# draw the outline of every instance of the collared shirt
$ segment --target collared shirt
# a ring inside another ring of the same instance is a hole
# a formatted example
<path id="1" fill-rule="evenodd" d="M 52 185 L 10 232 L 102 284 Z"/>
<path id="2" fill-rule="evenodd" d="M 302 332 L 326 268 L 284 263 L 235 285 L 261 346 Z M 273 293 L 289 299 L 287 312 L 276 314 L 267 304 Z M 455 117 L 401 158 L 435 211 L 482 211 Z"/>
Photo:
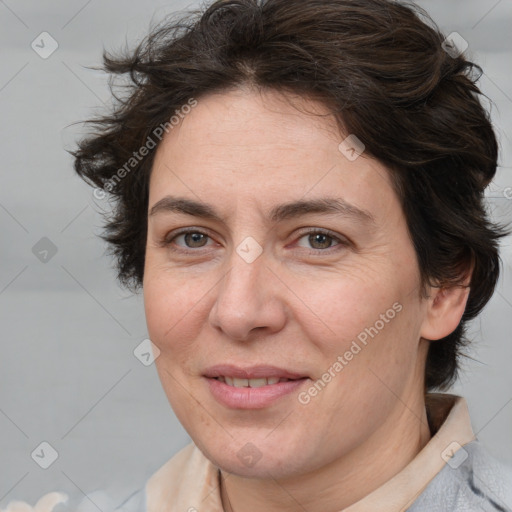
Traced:
<path id="1" fill-rule="evenodd" d="M 512 469 L 506 467 L 491 457 L 475 438 L 471 426 L 467 405 L 463 398 L 445 394 L 427 394 L 426 407 L 432 438 L 410 463 L 392 478 L 360 500 L 339 512 L 512 512 Z M 3 512 L 50 512 L 58 504 L 61 512 L 97 512 L 99 508 L 104 512 L 223 512 L 220 490 L 220 471 L 201 452 L 194 444 L 190 444 L 165 463 L 147 482 L 146 486 L 131 494 L 120 506 L 116 504 L 107 493 L 100 491 L 87 496 L 79 504 L 74 500 L 68 501 L 68 495 L 55 492 L 43 496 L 34 507 L 19 501 L 12 501 Z"/>
<path id="2" fill-rule="evenodd" d="M 407 466 L 389 480 L 359 501 L 339 512 L 403 512 L 490 511 L 512 512 L 512 471 L 491 458 L 476 440 L 472 429 L 466 402 L 463 398 L 446 394 L 428 394 L 426 398 L 427 411 L 431 430 L 434 434 L 426 445 Z M 219 469 L 208 460 L 194 444 L 190 444 L 165 463 L 148 481 L 144 489 L 134 494 L 116 510 L 122 512 L 224 512 L 220 491 Z"/>

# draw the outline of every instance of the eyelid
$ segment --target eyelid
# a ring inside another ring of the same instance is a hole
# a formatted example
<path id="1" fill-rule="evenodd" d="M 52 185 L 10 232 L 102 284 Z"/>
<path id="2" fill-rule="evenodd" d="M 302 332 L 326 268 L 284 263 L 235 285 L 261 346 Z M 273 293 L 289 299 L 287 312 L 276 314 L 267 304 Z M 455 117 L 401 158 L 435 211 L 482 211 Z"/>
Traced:
<path id="1" fill-rule="evenodd" d="M 294 241 L 296 242 L 305 236 L 311 234 L 322 234 L 328 236 L 339 243 L 325 249 L 303 248 L 311 254 L 319 255 L 328 253 L 340 246 L 345 247 L 350 245 L 352 243 L 347 238 L 325 228 L 312 227 L 303 228 L 294 235 Z M 170 247 L 175 239 L 182 235 L 193 233 L 203 234 L 211 240 L 215 241 L 208 229 L 191 226 L 185 228 L 177 229 L 166 235 L 158 242 L 160 247 Z M 208 245 L 197 248 L 189 248 L 177 245 L 173 250 L 179 252 L 200 252 L 211 246 Z"/>
<path id="2" fill-rule="evenodd" d="M 214 240 L 210 233 L 206 229 L 194 227 L 193 226 L 175 230 L 165 235 L 158 243 L 160 247 L 169 247 L 177 237 L 188 234 L 193 233 L 198 233 L 207 236 L 210 240 Z M 210 246 L 206 246 L 194 249 L 180 246 L 177 246 L 176 252 L 182 250 L 187 252 L 191 250 L 198 252 L 202 249 Z"/>
<path id="3" fill-rule="evenodd" d="M 328 229 L 324 228 L 308 227 L 310 228 L 305 228 L 297 235 L 295 235 L 297 241 L 305 236 L 311 234 L 322 234 L 327 236 L 338 242 L 338 243 L 326 249 L 309 249 L 310 253 L 317 254 L 328 253 L 335 248 L 340 246 L 345 247 L 351 244 L 350 240 L 343 236 Z"/>

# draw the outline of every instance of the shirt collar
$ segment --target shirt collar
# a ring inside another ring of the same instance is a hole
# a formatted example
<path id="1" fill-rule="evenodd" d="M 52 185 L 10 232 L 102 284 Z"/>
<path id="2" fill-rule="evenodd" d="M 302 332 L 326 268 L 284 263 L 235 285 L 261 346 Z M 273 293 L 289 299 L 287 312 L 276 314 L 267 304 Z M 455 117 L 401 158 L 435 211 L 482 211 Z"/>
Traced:
<path id="1" fill-rule="evenodd" d="M 431 480 L 436 476 L 459 448 L 475 439 L 471 424 L 467 404 L 464 398 L 447 394 L 428 394 L 426 398 L 426 405 L 430 424 L 434 434 L 432 438 L 410 463 L 397 474 L 381 486 L 356 503 L 345 509 L 344 512 L 366 512 L 370 510 L 374 512 L 401 512 L 407 510 L 426 487 Z"/>

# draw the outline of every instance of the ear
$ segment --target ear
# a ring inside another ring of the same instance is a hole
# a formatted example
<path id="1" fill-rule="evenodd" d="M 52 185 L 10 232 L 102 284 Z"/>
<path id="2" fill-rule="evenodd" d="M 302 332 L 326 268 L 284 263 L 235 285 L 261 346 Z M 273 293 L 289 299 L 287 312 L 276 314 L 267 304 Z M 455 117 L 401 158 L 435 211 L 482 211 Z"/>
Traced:
<path id="1" fill-rule="evenodd" d="M 458 326 L 465 310 L 470 290 L 469 284 L 470 280 L 470 275 L 462 285 L 447 287 L 431 287 L 429 291 L 429 297 L 427 300 L 427 309 L 421 329 L 420 334 L 421 337 L 428 340 L 439 340 L 451 334 Z"/>

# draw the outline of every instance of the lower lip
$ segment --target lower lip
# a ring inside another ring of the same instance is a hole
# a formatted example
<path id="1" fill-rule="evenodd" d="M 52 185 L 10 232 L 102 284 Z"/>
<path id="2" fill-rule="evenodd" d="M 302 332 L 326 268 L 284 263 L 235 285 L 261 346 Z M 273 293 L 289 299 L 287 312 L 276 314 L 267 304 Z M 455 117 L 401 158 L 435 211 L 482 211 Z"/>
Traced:
<path id="1" fill-rule="evenodd" d="M 245 387 L 241 388 L 230 386 L 225 383 L 213 378 L 206 378 L 212 395 L 222 404 L 230 408 L 239 409 L 258 409 L 266 407 L 272 404 L 279 399 L 294 392 L 309 379 L 306 378 L 281 382 L 256 388 Z"/>

